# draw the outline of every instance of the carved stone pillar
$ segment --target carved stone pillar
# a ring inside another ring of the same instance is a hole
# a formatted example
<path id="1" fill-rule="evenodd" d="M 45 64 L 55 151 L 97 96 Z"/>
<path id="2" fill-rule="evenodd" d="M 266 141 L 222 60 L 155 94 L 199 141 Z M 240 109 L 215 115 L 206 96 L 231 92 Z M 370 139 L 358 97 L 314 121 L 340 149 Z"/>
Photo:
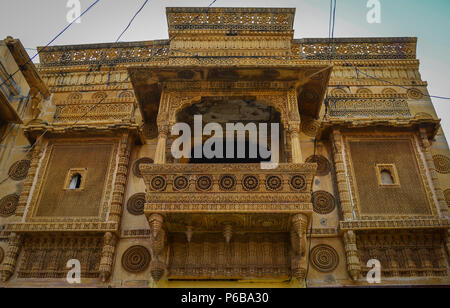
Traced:
<path id="1" fill-rule="evenodd" d="M 303 163 L 303 157 L 302 155 L 300 142 L 299 133 L 300 122 L 292 122 L 290 123 L 289 124 L 289 133 L 291 140 L 292 158 L 292 162 L 295 163 Z"/>
<path id="2" fill-rule="evenodd" d="M 166 152 L 165 154 L 166 149 L 166 145 L 169 128 L 169 126 L 167 125 L 161 125 L 157 127 L 159 132 L 157 145 L 155 154 L 155 158 L 154 163 L 157 164 L 165 164 L 166 160 Z"/>
<path id="3" fill-rule="evenodd" d="M 8 247 L 5 256 L 4 260 L 0 268 L 1 277 L 3 282 L 8 281 L 15 271 L 17 261 L 20 251 L 22 247 L 23 239 L 23 235 L 19 234 L 12 233 L 9 238 Z"/>
<path id="4" fill-rule="evenodd" d="M 291 232 L 291 264 L 292 276 L 302 283 L 305 278 L 306 272 L 307 263 L 306 256 L 306 249 L 307 243 L 306 236 L 306 232 L 308 224 L 308 217 L 303 214 L 297 214 L 292 217 Z"/>
<path id="5" fill-rule="evenodd" d="M 19 199 L 18 205 L 15 214 L 17 220 L 21 218 L 24 214 L 29 196 L 33 183 L 36 174 L 38 169 L 40 160 L 44 152 L 44 146 L 42 142 L 38 142 L 31 153 L 31 157 L 30 167 L 26 178 L 23 184 Z"/>
<path id="6" fill-rule="evenodd" d="M 344 241 L 346 257 L 347 265 L 347 269 L 350 276 L 354 281 L 358 280 L 360 275 L 361 269 L 361 265 L 358 253 L 356 241 L 356 234 L 352 231 L 347 231 L 344 235 Z"/>
<path id="7" fill-rule="evenodd" d="M 166 255 L 165 251 L 166 245 L 166 233 L 163 227 L 164 217 L 159 214 L 151 214 L 148 220 L 150 227 L 151 234 L 150 239 L 150 250 L 152 259 L 150 265 L 150 270 L 151 276 L 155 283 L 158 283 L 164 275 L 166 268 Z"/>
<path id="8" fill-rule="evenodd" d="M 117 172 L 115 180 L 114 188 L 111 205 L 111 209 L 109 217 L 109 220 L 115 222 L 119 223 L 120 221 L 124 199 L 124 194 L 125 194 L 128 175 L 130 155 L 131 151 L 131 143 L 132 139 L 128 134 L 124 134 L 121 139 L 119 147 L 119 159 Z"/>
<path id="9" fill-rule="evenodd" d="M 436 196 L 438 201 L 438 205 L 440 212 L 441 216 L 449 216 L 448 207 L 445 198 L 444 194 L 441 188 L 435 166 L 430 149 L 431 145 L 428 139 L 425 129 L 420 129 L 420 135 L 422 143 L 422 148 L 432 181 Z"/>
<path id="10" fill-rule="evenodd" d="M 347 182 L 347 178 L 345 169 L 343 147 L 342 140 L 342 136 L 339 130 L 334 130 L 332 134 L 333 152 L 335 166 L 337 185 L 339 197 L 342 213 L 344 220 L 350 220 L 353 218 L 349 187 Z"/>
<path id="11" fill-rule="evenodd" d="M 106 282 L 111 276 L 115 250 L 116 249 L 117 239 L 116 235 L 110 232 L 106 232 L 104 236 L 104 240 L 101 257 L 99 269 L 100 274 L 100 278 L 102 282 Z"/>

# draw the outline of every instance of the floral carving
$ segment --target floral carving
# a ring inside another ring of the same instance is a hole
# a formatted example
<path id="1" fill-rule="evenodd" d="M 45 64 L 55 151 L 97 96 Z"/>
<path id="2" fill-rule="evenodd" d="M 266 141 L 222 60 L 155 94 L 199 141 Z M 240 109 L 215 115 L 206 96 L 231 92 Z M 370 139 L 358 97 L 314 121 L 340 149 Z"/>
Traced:
<path id="1" fill-rule="evenodd" d="M 253 191 L 258 189 L 259 185 L 259 181 L 257 177 L 252 175 L 247 175 L 243 177 L 242 183 L 243 189 L 247 191 Z"/>
<path id="2" fill-rule="evenodd" d="M 219 184 L 220 189 L 228 191 L 233 190 L 235 189 L 236 185 L 236 179 L 234 176 L 230 175 L 223 175 L 220 177 Z"/>
<path id="3" fill-rule="evenodd" d="M 313 193 L 313 208 L 316 213 L 324 215 L 327 214 L 331 213 L 335 208 L 335 199 L 332 194 L 329 193 L 325 191 L 318 191 Z"/>

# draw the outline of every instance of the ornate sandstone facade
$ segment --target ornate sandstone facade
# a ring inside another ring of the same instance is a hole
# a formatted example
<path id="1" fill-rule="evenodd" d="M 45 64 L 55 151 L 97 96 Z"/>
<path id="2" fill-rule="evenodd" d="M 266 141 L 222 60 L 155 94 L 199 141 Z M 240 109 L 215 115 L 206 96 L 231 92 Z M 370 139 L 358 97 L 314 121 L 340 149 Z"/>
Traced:
<path id="1" fill-rule="evenodd" d="M 82 286 L 144 287 L 241 286 L 289 287 L 310 286 L 366 286 L 367 263 L 371 258 L 381 261 L 382 285 L 414 285 L 449 284 L 450 224 L 450 151 L 420 73 L 414 38 L 293 39 L 294 9 L 167 8 L 169 40 L 51 47 L 40 52 L 40 64 L 35 70 L 19 41 L 9 38 L 1 45 L 2 81 L 19 67 L 21 71 L 1 89 L 0 208 L 0 286 L 71 286 L 66 281 L 68 259 L 78 259 L 81 264 Z M 170 150 L 174 137 L 169 132 L 173 124 L 181 121 L 192 125 L 193 114 L 202 114 L 205 122 L 280 123 L 280 166 L 272 170 L 261 169 L 259 163 L 194 161 L 173 158 Z"/>

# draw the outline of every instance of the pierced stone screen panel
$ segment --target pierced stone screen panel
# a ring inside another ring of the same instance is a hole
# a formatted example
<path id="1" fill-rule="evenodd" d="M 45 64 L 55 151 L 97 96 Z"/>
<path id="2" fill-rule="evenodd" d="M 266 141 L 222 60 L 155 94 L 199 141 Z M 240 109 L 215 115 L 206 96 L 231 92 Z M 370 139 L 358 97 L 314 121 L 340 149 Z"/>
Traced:
<path id="1" fill-rule="evenodd" d="M 352 139 L 347 141 L 353 176 L 352 180 L 354 183 L 353 188 L 356 192 L 360 213 L 362 215 L 431 215 L 430 206 L 423 180 L 419 167 L 412 139 Z M 377 165 L 388 164 L 394 165 L 398 173 L 398 177 L 399 185 L 389 187 L 381 185 L 377 174 Z"/>
<path id="2" fill-rule="evenodd" d="M 90 143 L 86 144 L 80 143 L 65 144 L 56 144 L 52 146 L 48 164 L 35 217 L 97 217 L 99 216 L 105 190 L 106 181 L 110 167 L 112 154 L 114 145 L 111 143 Z M 75 168 L 81 168 L 86 171 L 82 176 L 82 188 L 72 189 L 66 186 L 68 173 Z"/>
<path id="3" fill-rule="evenodd" d="M 287 233 L 273 233 L 259 234 L 255 233 L 239 234 L 234 234 L 228 245 L 222 233 L 208 233 L 194 234 L 189 244 L 184 233 L 172 233 L 170 239 L 169 279 L 224 279 L 263 278 L 281 278 L 288 279 L 290 271 L 289 239 Z"/>

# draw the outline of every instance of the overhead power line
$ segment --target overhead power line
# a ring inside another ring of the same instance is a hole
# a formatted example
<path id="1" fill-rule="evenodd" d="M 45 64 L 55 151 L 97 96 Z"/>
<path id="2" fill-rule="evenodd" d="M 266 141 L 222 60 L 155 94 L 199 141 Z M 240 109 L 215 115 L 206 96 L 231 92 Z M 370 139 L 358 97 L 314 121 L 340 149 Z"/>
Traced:
<path id="1" fill-rule="evenodd" d="M 116 40 L 116 42 L 118 42 L 126 31 L 127 31 L 133 22 L 136 17 L 142 10 L 148 2 L 150 0 L 145 0 L 145 1 L 141 7 L 139 9 L 134 15 L 126 27 L 118 37 Z"/>
<path id="2" fill-rule="evenodd" d="M 93 3 L 84 11 L 61 31 L 46 45 L 40 50 L 23 65 L 26 65 L 32 62 L 36 56 L 38 56 L 40 52 L 44 51 L 46 49 L 57 39 L 68 29 L 78 20 L 84 15 L 100 1 L 101 0 L 97 0 Z M 9 76 L 0 86 L 0 87 L 7 83 L 8 81 L 12 79 L 14 75 L 18 73 L 21 70 L 20 66 L 14 73 L 9 75 Z"/>

